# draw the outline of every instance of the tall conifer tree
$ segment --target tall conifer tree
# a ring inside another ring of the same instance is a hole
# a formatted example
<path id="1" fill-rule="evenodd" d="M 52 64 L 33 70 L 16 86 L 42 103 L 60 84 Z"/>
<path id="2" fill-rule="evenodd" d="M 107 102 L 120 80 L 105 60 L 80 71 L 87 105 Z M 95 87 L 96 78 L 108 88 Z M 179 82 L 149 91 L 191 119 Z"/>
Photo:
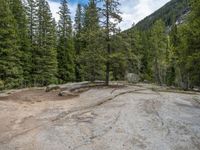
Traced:
<path id="1" fill-rule="evenodd" d="M 76 64 L 75 69 L 76 81 L 80 81 L 82 80 L 81 69 L 81 64 L 79 60 L 80 55 L 81 51 L 82 47 L 83 49 L 82 44 L 81 36 L 83 25 L 83 10 L 81 4 L 78 4 L 77 7 L 75 18 L 75 42 L 74 40 L 75 48 L 76 55 L 75 66 Z"/>
<path id="2" fill-rule="evenodd" d="M 30 42 L 30 43 L 31 59 L 30 57 L 31 64 L 30 62 L 31 66 L 30 70 L 31 74 L 30 76 L 31 78 L 31 84 L 34 84 L 35 80 L 34 82 L 34 52 L 37 47 L 37 42 L 36 33 L 38 26 L 38 17 L 37 13 L 38 9 L 38 1 L 34 0 L 27 0 L 26 6 L 26 10 L 28 23 L 28 35 Z"/>
<path id="3" fill-rule="evenodd" d="M 166 80 L 165 81 L 166 73 L 166 63 L 167 41 L 167 37 L 165 33 L 165 26 L 163 21 L 162 20 L 158 20 L 154 25 L 151 31 L 151 39 L 150 37 L 151 43 L 151 49 L 153 58 L 152 62 L 152 66 L 154 74 L 154 78 L 156 82 L 160 85 L 162 85 Z"/>
<path id="4" fill-rule="evenodd" d="M 102 15 L 104 16 L 104 20 L 103 24 L 105 29 L 105 33 L 106 45 L 107 45 L 106 49 L 107 53 L 106 70 L 106 81 L 105 79 L 106 85 L 109 85 L 110 75 L 110 56 L 112 52 L 111 49 L 111 35 L 115 34 L 117 29 L 116 27 L 117 25 L 122 19 L 120 16 L 119 5 L 120 5 L 119 0 L 103 0 L 103 2 Z"/>
<path id="5" fill-rule="evenodd" d="M 21 52 L 20 54 L 19 48 L 17 30 L 17 25 L 13 15 L 10 9 L 9 8 L 8 1 L 4 0 L 0 0 L 0 49 L 0 88 L 8 88 L 19 87 L 21 84 L 23 79 L 22 70 L 20 62 Z"/>
<path id="6" fill-rule="evenodd" d="M 27 4 L 26 8 L 28 20 L 28 25 L 29 37 L 31 44 L 32 49 L 33 47 L 36 43 L 36 31 L 38 23 L 37 11 L 38 7 L 37 8 L 38 4 L 37 5 L 38 1 L 34 0 L 27 0 Z"/>
<path id="7" fill-rule="evenodd" d="M 19 44 L 19 49 L 21 53 L 20 63 L 23 69 L 24 86 L 30 85 L 30 79 L 31 81 L 30 76 L 31 68 L 31 55 L 30 46 L 30 42 L 28 34 L 28 23 L 27 19 L 26 12 L 24 5 L 23 5 L 21 0 L 9 0 L 9 5 L 15 20 L 16 20 L 17 34 L 19 38 L 18 42 Z"/>
<path id="8" fill-rule="evenodd" d="M 56 56 L 57 58 L 56 47 L 56 39 L 55 26 L 55 22 L 50 11 L 50 9 L 47 1 L 45 0 L 38 0 L 38 8 L 37 12 L 38 22 L 36 32 L 36 42 L 37 46 L 34 46 L 34 50 L 32 54 L 33 56 L 33 76 L 34 84 L 39 85 L 46 85 L 57 82 L 56 81 L 57 67 L 57 61 Z"/>
<path id="9" fill-rule="evenodd" d="M 94 0 L 90 0 L 88 4 L 85 8 L 84 14 L 83 31 L 83 32 L 81 36 L 83 40 L 84 44 L 84 49 L 81 54 L 81 63 L 83 64 L 82 69 L 83 75 L 84 73 L 84 79 L 87 80 L 93 81 L 99 79 L 97 80 L 103 79 L 103 72 L 104 68 L 103 59 L 103 53 L 101 41 L 101 30 L 99 20 L 99 12 L 97 6 L 97 2 Z"/>
<path id="10" fill-rule="evenodd" d="M 72 33 L 72 23 L 70 15 L 70 11 L 68 7 L 68 3 L 67 0 L 62 0 L 61 3 L 59 14 L 60 15 L 60 19 L 58 23 L 58 44 L 57 48 L 58 54 L 57 58 L 58 60 L 58 78 L 60 83 L 64 83 L 66 82 L 73 81 L 75 78 L 75 72 L 74 55 L 75 55 L 73 42 Z"/>
<path id="11" fill-rule="evenodd" d="M 189 78 L 187 78 L 191 81 L 188 81 L 190 85 L 187 87 L 199 86 L 200 88 L 200 69 L 198 69 L 195 67 L 198 66 L 200 67 L 200 0 L 191 0 L 191 6 L 192 10 L 190 15 L 189 18 L 189 27 L 187 33 L 187 46 L 188 44 L 186 55 L 188 56 L 187 61 L 186 67 L 188 74 Z"/>

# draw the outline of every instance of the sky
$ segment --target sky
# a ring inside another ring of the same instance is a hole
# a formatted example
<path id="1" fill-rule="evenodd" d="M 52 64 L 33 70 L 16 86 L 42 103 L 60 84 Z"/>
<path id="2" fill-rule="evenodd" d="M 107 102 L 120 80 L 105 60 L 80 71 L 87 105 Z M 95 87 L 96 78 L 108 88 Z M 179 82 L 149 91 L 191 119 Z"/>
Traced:
<path id="1" fill-rule="evenodd" d="M 119 25 L 119 27 L 123 30 L 125 30 L 131 27 L 133 23 L 136 23 L 152 13 L 170 1 L 171 0 L 120 0 L 121 6 L 120 5 L 120 10 L 122 13 L 121 15 L 123 20 Z M 59 16 L 57 12 L 59 11 L 60 1 L 58 0 L 48 0 L 50 5 L 51 10 L 53 14 L 53 16 L 57 21 L 59 18 Z M 77 4 L 78 3 L 86 4 L 88 0 L 68 0 L 69 2 L 69 7 L 72 17 L 73 18 L 74 18 L 76 10 Z"/>

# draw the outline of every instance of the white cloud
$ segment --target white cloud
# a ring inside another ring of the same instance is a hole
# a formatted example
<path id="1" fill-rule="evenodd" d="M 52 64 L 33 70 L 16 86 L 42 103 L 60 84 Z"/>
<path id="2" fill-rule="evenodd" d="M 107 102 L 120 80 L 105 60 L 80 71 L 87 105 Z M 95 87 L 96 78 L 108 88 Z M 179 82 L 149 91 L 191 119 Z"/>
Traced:
<path id="1" fill-rule="evenodd" d="M 49 1 L 49 3 L 51 10 L 52 14 L 56 21 L 60 20 L 59 19 L 58 11 L 59 11 L 60 4 L 56 2 Z"/>
<path id="2" fill-rule="evenodd" d="M 58 2 L 49 1 L 49 3 L 52 14 L 56 21 L 60 20 L 59 19 L 59 17 L 58 10 L 59 12 L 60 3 Z M 76 3 L 72 4 L 70 2 L 69 7 L 71 14 L 72 18 L 74 18 L 76 10 L 77 4 Z"/>
<path id="3" fill-rule="evenodd" d="M 152 13 L 159 8 L 171 0 L 120 0 L 121 4 L 120 9 L 122 13 L 121 17 L 122 15 L 123 20 L 120 24 L 119 27 L 123 30 L 127 29 L 131 27 L 133 23 L 136 23 Z M 50 6 L 52 13 L 56 20 L 57 21 L 59 20 L 59 16 L 58 13 L 60 4 L 56 2 L 49 1 Z M 71 4 L 69 4 L 69 8 L 71 12 L 72 18 L 74 19 L 76 8 L 77 4 L 75 3 Z"/>

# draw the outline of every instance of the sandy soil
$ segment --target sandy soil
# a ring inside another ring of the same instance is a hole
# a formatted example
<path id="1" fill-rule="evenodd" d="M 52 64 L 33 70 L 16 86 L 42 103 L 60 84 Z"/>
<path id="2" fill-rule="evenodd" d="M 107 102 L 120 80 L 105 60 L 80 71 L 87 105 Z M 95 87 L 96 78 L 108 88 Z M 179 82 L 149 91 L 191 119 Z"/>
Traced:
<path id="1" fill-rule="evenodd" d="M 0 96 L 0 150 L 200 150 L 200 94 L 160 90 L 156 90 L 150 85 L 141 84 L 136 86 L 128 86 L 119 88 L 115 87 L 105 88 L 107 87 L 93 88 L 88 90 L 75 97 L 58 97 L 58 91 L 46 93 L 41 89 L 29 89 L 12 92 L 7 96 Z"/>

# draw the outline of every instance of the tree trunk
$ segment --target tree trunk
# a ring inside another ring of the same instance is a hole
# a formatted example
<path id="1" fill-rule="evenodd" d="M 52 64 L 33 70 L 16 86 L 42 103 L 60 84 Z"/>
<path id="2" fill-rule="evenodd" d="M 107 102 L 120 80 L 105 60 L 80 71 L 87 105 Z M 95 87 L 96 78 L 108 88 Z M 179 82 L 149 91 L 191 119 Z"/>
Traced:
<path id="1" fill-rule="evenodd" d="M 109 22 L 110 18 L 109 17 L 109 4 L 108 0 L 106 2 L 106 26 L 107 36 L 106 40 L 107 44 L 107 48 L 108 58 L 106 64 L 106 79 L 105 83 L 108 87 L 109 84 L 110 76 L 110 63 L 109 56 L 111 52 L 110 41 L 110 37 Z"/>
<path id="2" fill-rule="evenodd" d="M 162 84 L 160 76 L 160 70 L 159 70 L 157 58 L 155 58 L 155 71 L 156 77 L 156 81 L 161 87 Z"/>

